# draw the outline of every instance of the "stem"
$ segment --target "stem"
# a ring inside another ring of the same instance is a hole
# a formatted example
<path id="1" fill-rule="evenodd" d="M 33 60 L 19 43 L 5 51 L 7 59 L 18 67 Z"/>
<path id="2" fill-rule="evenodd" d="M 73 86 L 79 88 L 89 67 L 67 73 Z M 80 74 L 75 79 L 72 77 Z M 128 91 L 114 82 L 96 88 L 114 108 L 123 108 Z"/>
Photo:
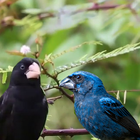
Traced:
<path id="1" fill-rule="evenodd" d="M 124 91 L 129 92 L 140 92 L 140 89 L 135 89 L 131 90 L 116 90 L 106 91 L 109 93 L 117 93 L 118 91 L 121 92 L 126 92 Z"/>
<path id="2" fill-rule="evenodd" d="M 62 96 L 57 96 L 55 97 L 47 98 L 47 100 L 48 104 L 52 104 L 50 105 L 54 104 L 54 102 L 58 99 L 62 98 Z"/>
<path id="3" fill-rule="evenodd" d="M 123 9 L 126 8 L 130 8 L 130 7 L 129 3 L 128 5 L 103 5 L 99 6 L 98 4 L 94 4 L 92 7 L 87 9 L 87 11 L 98 10 L 104 10 L 113 9 L 118 7 L 122 7 Z"/>
<path id="4" fill-rule="evenodd" d="M 49 136 L 58 136 L 67 135 L 71 136 L 76 135 L 85 135 L 90 133 L 85 129 L 75 129 L 71 128 L 69 129 L 59 129 L 47 130 L 43 130 L 43 133 L 41 135 L 42 137 Z"/>
<path id="5" fill-rule="evenodd" d="M 42 64 L 41 66 L 45 74 L 55 80 L 58 86 L 59 86 L 59 82 L 56 77 L 49 74 L 46 70 Z M 61 87 L 58 87 L 59 91 L 63 92 L 61 93 L 63 94 L 68 98 L 74 103 L 74 99 L 73 96 L 71 96 L 64 91 Z"/>
<path id="6" fill-rule="evenodd" d="M 61 88 L 60 87 L 56 85 L 57 86 L 52 86 L 44 89 L 42 90 L 46 91 L 56 88 L 57 89 Z"/>
<path id="7" fill-rule="evenodd" d="M 59 91 L 63 92 L 61 93 L 63 94 L 68 98 L 74 103 L 74 100 L 73 95 L 70 95 L 65 92 L 62 88 L 59 88 Z"/>
<path id="8" fill-rule="evenodd" d="M 41 66 L 45 74 L 55 80 L 58 86 L 59 91 L 63 92 L 61 93 L 63 94 L 68 98 L 74 103 L 74 100 L 73 95 L 71 96 L 64 91 L 60 86 L 59 88 L 59 82 L 57 78 L 57 76 L 53 76 L 47 72 L 42 63 Z M 41 52 L 36 52 L 34 55 L 37 60 Z"/>
<path id="9" fill-rule="evenodd" d="M 45 18 L 56 17 L 54 16 L 57 16 L 52 13 L 45 12 L 47 13 L 40 13 L 38 16 L 39 20 L 41 20 Z"/>
<path id="10" fill-rule="evenodd" d="M 56 81 L 56 78 L 48 73 L 42 64 L 41 66 L 45 74 L 50 77 Z"/>
<path id="11" fill-rule="evenodd" d="M 93 11 L 102 10 L 106 10 L 113 9 L 118 7 L 122 7 L 122 9 L 129 8 L 132 6 L 130 4 L 124 5 L 101 5 L 101 7 L 98 3 L 94 3 L 93 6 L 87 9 L 80 9 L 73 12 L 71 13 L 74 14 L 86 11 Z M 45 19 L 43 18 L 48 18 L 57 16 L 58 14 L 51 13 L 45 12 L 47 13 L 40 13 L 38 16 L 40 20 Z"/>

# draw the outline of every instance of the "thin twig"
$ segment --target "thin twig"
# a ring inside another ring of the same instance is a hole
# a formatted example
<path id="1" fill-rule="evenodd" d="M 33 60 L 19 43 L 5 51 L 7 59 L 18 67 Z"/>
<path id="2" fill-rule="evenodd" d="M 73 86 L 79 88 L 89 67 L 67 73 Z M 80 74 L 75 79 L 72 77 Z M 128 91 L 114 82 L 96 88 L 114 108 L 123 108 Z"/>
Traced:
<path id="1" fill-rule="evenodd" d="M 52 104 L 50 105 L 54 104 L 55 101 L 63 97 L 64 96 L 58 96 L 54 97 L 48 98 L 47 99 L 48 104 Z"/>
<path id="2" fill-rule="evenodd" d="M 117 93 L 118 91 L 121 92 L 126 92 L 124 91 L 129 92 L 140 92 L 140 89 L 135 89 L 131 90 L 116 90 L 106 91 L 109 93 Z"/>
<path id="3" fill-rule="evenodd" d="M 95 5 L 94 3 L 92 7 L 87 9 L 87 11 L 98 10 L 104 10 L 113 9 L 119 7 L 123 7 L 123 9 L 126 8 L 130 8 L 130 4 L 124 5 L 102 5 L 100 6 L 97 2 Z"/>
<path id="4" fill-rule="evenodd" d="M 44 66 L 42 64 L 41 66 L 45 74 L 49 77 L 55 80 L 56 82 L 56 78 L 47 72 Z"/>
<path id="5" fill-rule="evenodd" d="M 80 9 L 75 11 L 71 13 L 72 15 L 78 13 L 86 11 L 94 11 L 103 10 L 107 10 L 119 7 L 122 7 L 122 9 L 128 8 L 129 9 L 134 13 L 134 9 L 133 12 L 130 4 L 124 5 L 100 5 L 97 3 L 93 3 L 93 6 L 89 8 L 85 9 Z M 38 16 L 38 19 L 41 20 L 45 19 L 46 18 L 51 18 L 59 16 L 58 15 L 58 13 L 53 13 L 46 11 L 48 12 L 43 12 L 37 15 L 34 16 Z M 14 19 L 13 18 L 12 22 L 8 22 L 6 23 L 5 21 L 6 27 L 10 27 L 9 26 L 11 27 L 16 25 L 14 24 L 13 23 Z M 3 26 L 1 22 L 2 28 Z M 65 14 L 67 14 L 66 12 Z M 4 21 L 3 19 L 2 21 Z M 0 31 L 1 33 L 1 29 Z"/>
<path id="6" fill-rule="evenodd" d="M 55 17 L 56 15 L 52 13 L 46 12 L 44 13 L 40 13 L 38 16 L 39 20 L 41 20 L 45 18 Z"/>
<path id="7" fill-rule="evenodd" d="M 46 91 L 56 88 L 57 89 L 61 88 L 59 86 L 55 85 L 56 86 L 51 86 L 42 90 Z"/>
<path id="8" fill-rule="evenodd" d="M 74 100 L 73 95 L 70 95 L 65 92 L 62 88 L 59 88 L 59 91 L 63 92 L 61 93 L 63 94 L 68 98 L 74 103 Z"/>
<path id="9" fill-rule="evenodd" d="M 42 63 L 41 66 L 41 67 L 46 75 L 53 79 L 54 79 L 58 86 L 59 86 L 59 79 L 58 81 L 57 76 L 58 75 L 54 76 L 48 73 Z M 68 98 L 74 103 L 74 99 L 73 96 L 71 96 L 64 91 L 61 87 L 57 88 L 60 89 L 58 90 L 62 92 L 62 94 L 63 94 Z M 37 60 L 38 58 L 40 54 L 38 54 L 42 52 L 36 52 L 34 55 Z"/>
<path id="10" fill-rule="evenodd" d="M 80 9 L 73 12 L 72 11 L 72 15 L 78 13 L 86 11 L 90 11 L 105 10 L 114 9 L 115 8 L 123 6 L 122 7 L 124 8 L 122 9 L 129 8 L 130 8 L 131 5 L 129 4 L 125 5 L 100 5 L 96 3 L 93 3 L 93 6 L 89 8 L 85 9 Z M 50 13 L 46 12 L 46 14 L 44 11 L 42 14 L 41 12 L 38 16 L 40 20 L 45 19 L 43 18 L 48 18 L 57 16 L 59 14 Z"/>
<path id="11" fill-rule="evenodd" d="M 58 82 L 57 77 L 50 75 L 46 70 L 42 64 L 41 66 L 45 74 L 55 80 L 58 86 L 59 86 L 59 80 Z M 62 94 L 63 94 L 73 102 L 74 102 L 73 96 L 71 96 L 64 91 L 61 87 L 57 88 L 60 89 L 58 90 L 62 92 Z"/>

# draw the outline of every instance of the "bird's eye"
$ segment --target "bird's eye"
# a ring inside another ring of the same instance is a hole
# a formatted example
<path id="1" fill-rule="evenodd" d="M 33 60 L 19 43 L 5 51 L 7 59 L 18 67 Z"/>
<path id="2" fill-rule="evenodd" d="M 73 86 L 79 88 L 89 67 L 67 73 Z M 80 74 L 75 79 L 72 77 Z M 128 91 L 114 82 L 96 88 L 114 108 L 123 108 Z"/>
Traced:
<path id="1" fill-rule="evenodd" d="M 83 80 L 83 76 L 79 75 L 76 75 L 75 78 L 74 78 L 77 83 L 81 83 Z"/>
<path id="2" fill-rule="evenodd" d="M 20 67 L 21 70 L 24 70 L 25 68 L 26 67 L 22 64 Z"/>
<path id="3" fill-rule="evenodd" d="M 78 74 L 76 77 L 77 80 L 80 80 L 81 78 L 80 74 L 79 76 Z"/>

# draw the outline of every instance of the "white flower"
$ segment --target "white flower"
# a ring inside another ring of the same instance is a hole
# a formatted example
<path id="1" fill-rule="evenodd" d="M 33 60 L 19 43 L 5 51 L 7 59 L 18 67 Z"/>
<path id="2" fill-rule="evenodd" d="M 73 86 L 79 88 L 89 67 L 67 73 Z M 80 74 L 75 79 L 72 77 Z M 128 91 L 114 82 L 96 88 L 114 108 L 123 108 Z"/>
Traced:
<path id="1" fill-rule="evenodd" d="M 31 51 L 29 46 L 23 45 L 20 50 L 21 53 L 24 54 L 30 53 Z"/>

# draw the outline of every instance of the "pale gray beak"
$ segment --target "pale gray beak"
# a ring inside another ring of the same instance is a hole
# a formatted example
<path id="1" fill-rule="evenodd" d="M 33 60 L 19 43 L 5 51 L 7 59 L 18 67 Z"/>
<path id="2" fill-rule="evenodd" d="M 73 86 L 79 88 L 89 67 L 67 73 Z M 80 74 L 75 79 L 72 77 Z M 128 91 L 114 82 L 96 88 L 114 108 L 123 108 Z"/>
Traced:
<path id="1" fill-rule="evenodd" d="M 75 84 L 70 78 L 66 78 L 61 81 L 59 86 L 62 87 L 63 87 L 67 89 L 71 90 L 75 89 Z"/>

